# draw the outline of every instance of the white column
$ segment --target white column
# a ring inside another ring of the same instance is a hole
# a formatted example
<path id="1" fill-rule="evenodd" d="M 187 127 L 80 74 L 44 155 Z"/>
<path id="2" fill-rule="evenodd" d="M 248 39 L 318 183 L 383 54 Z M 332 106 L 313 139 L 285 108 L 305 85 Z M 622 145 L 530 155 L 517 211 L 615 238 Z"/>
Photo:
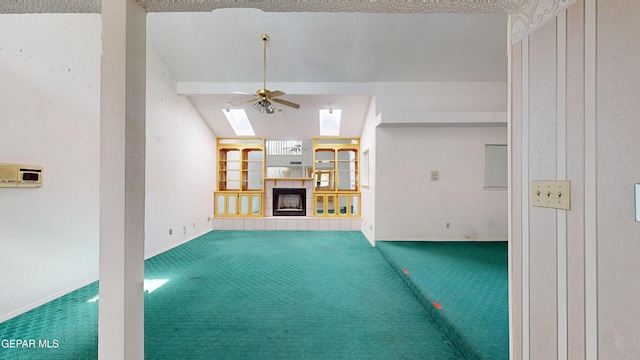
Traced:
<path id="1" fill-rule="evenodd" d="M 102 2 L 103 46 L 101 75 L 100 214 L 99 321 L 98 346 L 100 359 L 144 359 L 144 216 L 145 170 L 145 108 L 146 12 L 133 0 L 111 0 Z"/>
<path id="2" fill-rule="evenodd" d="M 512 197 L 513 191 L 513 164 L 512 160 L 513 146 L 513 124 L 512 120 L 513 116 L 513 68 L 512 27 L 513 16 L 509 15 L 507 23 L 507 86 L 508 90 L 507 95 L 508 98 L 507 103 L 507 143 L 509 148 L 507 164 L 508 168 L 508 185 L 507 200 L 508 208 L 507 215 L 508 219 L 507 224 L 508 242 L 508 298 L 509 320 L 508 326 L 509 328 L 509 358 L 514 360 L 514 342 L 513 311 L 513 268 L 514 264 L 513 259 L 514 255 L 512 230 L 513 232 L 513 201 Z"/>
<path id="3" fill-rule="evenodd" d="M 585 0 L 585 29 L 584 50 L 585 54 L 584 69 L 585 93 L 584 97 L 585 135 L 585 181 L 584 185 L 585 229 L 585 300 L 586 360 L 598 360 L 598 268 L 598 232 L 597 225 L 598 221 L 597 194 L 598 189 L 597 184 L 598 172 L 597 155 L 597 136 L 598 132 L 597 119 L 597 104 L 598 100 L 597 77 L 597 0 Z"/>
<path id="4" fill-rule="evenodd" d="M 528 360 L 530 356 L 530 265 L 530 217 L 529 158 L 529 88 L 529 36 L 525 36 L 522 41 L 522 70 L 521 77 L 522 95 L 521 156 L 521 213 L 522 221 L 521 225 L 522 269 L 522 344 L 522 360 Z"/>
<path id="5" fill-rule="evenodd" d="M 556 137 L 556 179 L 561 180 L 567 179 L 567 92 L 567 10 L 558 13 L 557 19 L 556 44 L 557 51 L 556 86 Z M 557 268 L 557 291 L 558 351 L 557 360 L 566 360 L 568 356 L 568 283 L 567 244 L 568 240 L 567 229 L 567 212 L 563 210 L 556 210 Z"/>

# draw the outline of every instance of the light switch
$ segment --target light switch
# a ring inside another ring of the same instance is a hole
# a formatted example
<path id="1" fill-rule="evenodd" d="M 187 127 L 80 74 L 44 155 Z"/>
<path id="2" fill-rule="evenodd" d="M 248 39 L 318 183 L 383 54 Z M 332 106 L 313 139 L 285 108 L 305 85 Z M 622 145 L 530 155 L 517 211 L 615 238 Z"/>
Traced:
<path id="1" fill-rule="evenodd" d="M 430 171 L 431 181 L 439 181 L 439 171 L 435 170 L 431 170 L 433 171 Z"/>
<path id="2" fill-rule="evenodd" d="M 570 208 L 570 181 L 566 180 L 534 180 L 531 187 L 532 191 L 532 206 L 569 210 Z"/>

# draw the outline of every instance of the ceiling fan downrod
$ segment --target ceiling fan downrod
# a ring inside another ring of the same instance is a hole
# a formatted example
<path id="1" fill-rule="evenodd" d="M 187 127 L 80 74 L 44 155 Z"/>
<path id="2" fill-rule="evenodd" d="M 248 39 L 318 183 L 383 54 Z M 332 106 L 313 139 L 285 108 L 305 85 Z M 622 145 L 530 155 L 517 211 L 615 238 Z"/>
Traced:
<path id="1" fill-rule="evenodd" d="M 266 49 L 267 43 L 269 40 L 269 36 L 266 34 L 262 34 L 261 37 L 263 41 L 263 72 L 264 76 L 263 80 L 263 90 L 266 90 Z"/>

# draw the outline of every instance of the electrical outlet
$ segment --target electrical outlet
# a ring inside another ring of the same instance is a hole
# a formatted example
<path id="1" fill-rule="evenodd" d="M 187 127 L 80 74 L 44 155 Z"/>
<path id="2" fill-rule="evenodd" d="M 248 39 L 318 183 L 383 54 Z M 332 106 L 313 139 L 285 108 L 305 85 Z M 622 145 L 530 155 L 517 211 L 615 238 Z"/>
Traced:
<path id="1" fill-rule="evenodd" d="M 534 180 L 531 187 L 532 193 L 532 206 L 569 210 L 570 210 L 570 199 L 571 195 L 570 188 L 570 181 L 566 180 Z"/>

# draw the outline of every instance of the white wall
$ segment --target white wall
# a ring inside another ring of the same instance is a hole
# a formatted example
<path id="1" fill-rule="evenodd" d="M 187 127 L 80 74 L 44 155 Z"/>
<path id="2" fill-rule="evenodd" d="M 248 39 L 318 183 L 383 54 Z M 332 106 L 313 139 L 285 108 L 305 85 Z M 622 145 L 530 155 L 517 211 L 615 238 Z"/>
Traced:
<path id="1" fill-rule="evenodd" d="M 512 266 L 511 286 L 513 359 L 640 359 L 640 329 L 637 325 L 640 318 L 640 292 L 636 285 L 640 267 L 637 257 L 640 252 L 640 224 L 633 219 L 633 184 L 640 181 L 639 143 L 640 125 L 637 115 L 640 111 L 637 96 L 640 92 L 640 46 L 636 38 L 640 28 L 640 9 L 623 0 L 578 0 L 575 4 L 515 44 L 513 50 L 513 125 L 512 129 L 513 161 L 512 246 L 511 252 Z M 530 207 L 530 180 L 566 179 L 571 181 L 571 209 L 567 211 Z M 555 2 L 547 1 L 548 9 L 557 6 Z M 539 23 L 539 19 L 532 15 L 531 23 Z M 536 3 L 539 14 L 544 2 Z"/>
<path id="2" fill-rule="evenodd" d="M 375 209 L 372 213 L 377 230 L 369 230 L 376 240 L 507 240 L 507 190 L 484 190 L 484 144 L 507 144 L 507 87 L 505 82 L 432 82 L 427 83 L 394 83 L 374 84 L 373 90 L 376 94 L 377 127 L 372 136 L 375 152 Z M 439 170 L 441 178 L 439 182 L 430 182 L 430 170 Z"/>
<path id="3" fill-rule="evenodd" d="M 640 183 L 640 101 L 640 45 L 636 35 L 640 33 L 640 8 L 638 4 L 623 0 L 597 0 L 597 10 L 597 166 L 597 273 L 598 353 L 601 359 L 617 358 L 640 359 L 640 328 L 637 324 L 640 320 L 640 289 L 637 285 L 640 272 L 640 222 L 634 222 L 633 183 Z"/>
<path id="4" fill-rule="evenodd" d="M 376 133 L 376 204 L 375 213 L 377 229 L 375 235 L 377 240 L 507 240 L 507 190 L 484 190 L 484 144 L 506 144 L 507 138 L 506 127 L 423 126 L 419 127 L 400 127 L 380 126 Z M 433 169 L 439 171 L 439 181 L 430 181 L 430 173 Z"/>
<path id="5" fill-rule="evenodd" d="M 379 113 L 386 114 L 393 112 L 413 113 L 417 112 L 424 113 L 418 118 L 409 119 L 410 123 L 445 122 L 442 113 L 466 113 L 473 112 L 502 113 L 506 112 L 507 102 L 507 88 L 505 82 L 406 82 L 404 83 L 376 83 L 368 84 L 377 96 L 376 108 Z M 381 122 L 393 124 L 403 122 L 408 118 L 395 116 L 391 117 L 384 116 Z M 428 112 L 440 113 L 438 119 L 432 119 L 427 116 Z M 468 118 L 464 121 L 477 122 L 475 118 Z"/>
<path id="6" fill-rule="evenodd" d="M 376 126 L 379 121 L 379 116 L 376 116 L 375 102 L 375 97 L 372 97 L 370 105 L 360 138 L 360 152 L 361 160 L 365 151 L 369 151 L 369 181 L 368 185 L 362 184 L 363 174 L 360 175 L 361 183 L 361 214 L 362 224 L 361 231 L 373 246 L 375 243 L 375 229 L 376 178 Z M 361 173 L 363 170 L 363 164 L 361 161 L 360 167 Z"/>
<path id="7" fill-rule="evenodd" d="M 0 105 L 0 163 L 20 163 L 44 166 L 44 186 L 40 189 L 0 189 L 0 248 L 0 287 L 13 291 L 0 293 L 0 321 L 10 318 L 97 279 L 99 238 L 99 148 L 101 23 L 100 14 L 82 15 L 0 15 Z M 211 230 L 215 168 L 215 138 L 187 98 L 176 96 L 174 80 L 157 56 L 151 50 L 147 57 L 147 160 L 145 257 L 152 256 Z"/>
<path id="8" fill-rule="evenodd" d="M 213 193 L 215 189 L 216 151 L 216 138 L 197 112 L 188 97 L 175 95 L 175 82 L 170 73 L 152 49 L 148 48 L 147 57 L 147 132 L 146 183 L 145 256 L 150 257 L 212 230 L 211 218 L 213 214 Z M 172 228 L 172 236 L 168 233 Z"/>
<path id="9" fill-rule="evenodd" d="M 0 305 L 0 321 L 15 315 L 65 292 L 95 279 L 98 273 L 99 189 L 99 93 L 100 83 L 101 25 L 100 14 L 70 15 L 0 15 L 0 128 L 0 162 L 40 165 L 44 167 L 44 186 L 39 189 L 0 189 L 0 269 Z"/>

